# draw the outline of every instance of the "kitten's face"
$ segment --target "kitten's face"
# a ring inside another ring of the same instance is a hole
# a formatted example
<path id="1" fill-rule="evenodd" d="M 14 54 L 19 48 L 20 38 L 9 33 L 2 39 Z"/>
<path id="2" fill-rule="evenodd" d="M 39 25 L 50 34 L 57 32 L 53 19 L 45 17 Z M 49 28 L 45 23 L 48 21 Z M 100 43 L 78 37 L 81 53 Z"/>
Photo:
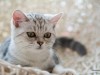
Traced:
<path id="1" fill-rule="evenodd" d="M 55 33 L 55 26 L 57 22 L 61 16 L 61 14 L 55 16 L 51 18 L 48 16 L 37 14 L 28 14 L 24 15 L 21 11 L 17 10 L 13 13 L 13 20 L 12 33 L 11 35 L 13 36 L 14 42 L 18 45 L 23 48 L 29 47 L 30 49 L 30 47 L 37 50 L 44 49 L 52 48 L 52 46 L 54 43 L 56 38 Z"/>

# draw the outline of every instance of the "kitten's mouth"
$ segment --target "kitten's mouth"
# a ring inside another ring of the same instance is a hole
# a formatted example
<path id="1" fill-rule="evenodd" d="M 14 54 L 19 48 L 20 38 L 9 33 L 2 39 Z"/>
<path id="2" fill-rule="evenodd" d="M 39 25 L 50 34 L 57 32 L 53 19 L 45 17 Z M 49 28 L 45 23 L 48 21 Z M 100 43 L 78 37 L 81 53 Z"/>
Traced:
<path id="1" fill-rule="evenodd" d="M 43 48 L 40 46 L 36 49 L 40 49 L 39 50 Z"/>

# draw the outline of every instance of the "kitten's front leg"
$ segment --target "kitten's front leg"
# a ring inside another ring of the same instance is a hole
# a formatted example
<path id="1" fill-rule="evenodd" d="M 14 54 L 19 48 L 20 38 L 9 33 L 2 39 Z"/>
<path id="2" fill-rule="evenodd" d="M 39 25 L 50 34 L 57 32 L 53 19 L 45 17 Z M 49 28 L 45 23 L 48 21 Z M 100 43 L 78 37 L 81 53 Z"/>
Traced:
<path id="1" fill-rule="evenodd" d="M 60 75 L 58 74 L 54 74 L 50 73 L 47 71 L 36 68 L 24 68 L 26 69 L 31 73 L 35 75 Z"/>
<path id="2" fill-rule="evenodd" d="M 56 65 L 53 70 L 53 74 L 54 73 L 61 75 L 78 75 L 75 70 L 71 69 L 67 69 L 60 65 Z"/>

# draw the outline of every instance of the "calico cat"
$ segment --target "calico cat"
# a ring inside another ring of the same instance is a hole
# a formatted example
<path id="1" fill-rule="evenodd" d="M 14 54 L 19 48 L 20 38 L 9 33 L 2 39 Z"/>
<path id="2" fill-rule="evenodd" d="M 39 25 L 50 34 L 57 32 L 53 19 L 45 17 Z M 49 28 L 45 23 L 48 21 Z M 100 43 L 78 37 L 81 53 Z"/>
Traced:
<path id="1" fill-rule="evenodd" d="M 54 50 L 54 49 L 58 49 L 56 47 L 60 46 L 61 47 L 67 48 L 68 47 L 72 49 L 75 49 L 80 55 L 84 55 L 86 54 L 86 50 L 84 46 L 78 42 L 76 42 L 73 40 L 65 37 L 57 38 L 56 40 L 55 29 L 56 25 L 59 19 L 61 18 L 62 14 L 63 13 L 60 13 L 56 15 L 51 16 L 43 14 L 25 13 L 19 10 L 15 10 L 17 11 L 14 11 L 11 22 L 11 37 L 10 37 L 1 45 L 0 50 L 0 55 L 1 59 L 3 59 L 8 62 L 14 64 L 23 66 L 27 66 L 37 68 L 51 72 L 65 75 L 69 75 L 68 72 L 69 74 L 68 70 L 69 71 L 73 72 L 70 75 L 74 75 L 75 71 L 66 69 L 61 66 L 59 60 L 59 59 L 56 54 Z"/>

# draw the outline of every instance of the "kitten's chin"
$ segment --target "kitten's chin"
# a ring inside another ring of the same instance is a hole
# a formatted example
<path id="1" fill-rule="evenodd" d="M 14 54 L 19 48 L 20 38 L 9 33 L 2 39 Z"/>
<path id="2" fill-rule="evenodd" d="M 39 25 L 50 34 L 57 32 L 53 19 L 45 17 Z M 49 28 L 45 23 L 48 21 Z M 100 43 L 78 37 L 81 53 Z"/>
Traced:
<path id="1" fill-rule="evenodd" d="M 44 48 L 40 46 L 35 49 L 39 50 L 42 50 Z"/>
<path id="2" fill-rule="evenodd" d="M 50 48 L 42 47 L 37 47 L 36 50 L 48 50 Z"/>

